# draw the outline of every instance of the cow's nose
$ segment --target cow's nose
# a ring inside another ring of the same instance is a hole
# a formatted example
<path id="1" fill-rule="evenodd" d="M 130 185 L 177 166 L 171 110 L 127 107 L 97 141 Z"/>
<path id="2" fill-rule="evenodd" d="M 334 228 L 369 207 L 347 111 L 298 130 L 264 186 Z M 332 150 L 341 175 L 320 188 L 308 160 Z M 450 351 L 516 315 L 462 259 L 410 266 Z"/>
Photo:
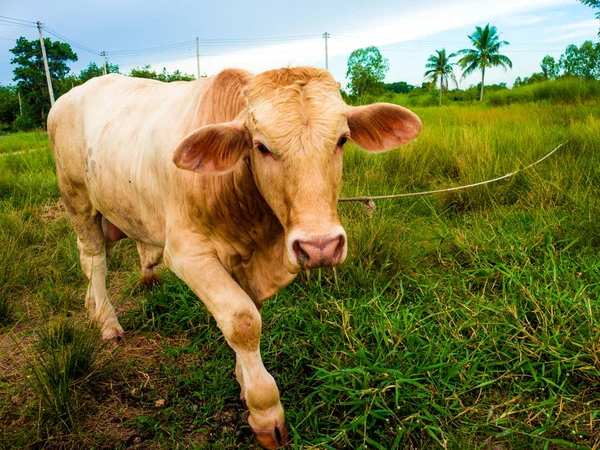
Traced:
<path id="1" fill-rule="evenodd" d="M 345 237 L 342 233 L 334 237 L 320 238 L 322 237 L 312 238 L 296 239 L 292 245 L 296 260 L 301 267 L 306 268 L 314 268 L 330 266 L 334 266 L 341 263 L 344 255 L 345 244 Z"/>

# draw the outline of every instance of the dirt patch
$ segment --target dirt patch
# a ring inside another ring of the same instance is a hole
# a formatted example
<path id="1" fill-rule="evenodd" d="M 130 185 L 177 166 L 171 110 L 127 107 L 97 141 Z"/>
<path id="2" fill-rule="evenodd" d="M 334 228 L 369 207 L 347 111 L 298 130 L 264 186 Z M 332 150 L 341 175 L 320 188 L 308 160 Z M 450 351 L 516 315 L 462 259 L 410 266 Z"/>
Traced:
<path id="1" fill-rule="evenodd" d="M 42 222 L 57 222 L 67 217 L 66 208 L 62 198 L 59 198 L 54 204 L 50 205 L 44 206 L 41 218 Z"/>
<path id="2" fill-rule="evenodd" d="M 10 380 L 15 382 L 23 379 L 23 370 L 27 365 L 27 359 L 35 340 L 34 335 L 25 335 L 15 329 L 0 335 L 0 380 Z"/>

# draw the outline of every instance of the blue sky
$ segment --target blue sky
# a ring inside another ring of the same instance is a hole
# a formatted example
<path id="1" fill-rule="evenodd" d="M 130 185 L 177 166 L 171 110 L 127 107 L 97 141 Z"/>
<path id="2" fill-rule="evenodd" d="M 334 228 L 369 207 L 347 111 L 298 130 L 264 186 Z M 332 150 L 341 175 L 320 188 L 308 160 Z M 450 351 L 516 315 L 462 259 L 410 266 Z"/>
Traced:
<path id="1" fill-rule="evenodd" d="M 421 84 L 427 57 L 437 49 L 446 48 L 449 52 L 468 47 L 467 35 L 478 25 L 492 24 L 497 26 L 503 39 L 512 43 L 503 51 L 514 63 L 513 70 L 494 69 L 486 74 L 486 83 L 507 82 L 510 86 L 517 76 L 528 76 L 539 69 L 539 63 L 547 53 L 557 59 L 569 43 L 581 44 L 586 39 L 597 41 L 598 22 L 594 17 L 594 11 L 575 0 L 428 0 L 361 1 L 355 0 L 305 0 L 301 3 L 278 1 L 155 1 L 106 0 L 102 2 L 19 0 L 3 0 L 0 15 L 31 21 L 39 20 L 52 30 L 90 49 L 108 52 L 109 59 L 123 69 L 150 64 L 154 68 L 196 73 L 195 38 L 200 38 L 201 72 L 211 75 L 226 67 L 242 67 L 254 72 L 290 65 L 310 65 L 325 67 L 323 31 L 329 31 L 329 69 L 339 81 L 344 85 L 347 59 L 353 49 L 374 45 L 378 46 L 391 65 L 386 81 L 407 81 L 412 84 Z M 22 35 L 30 39 L 37 38 L 37 28 L 19 27 L 0 22 L 0 83 L 8 84 L 12 82 L 11 49 L 15 38 Z M 76 73 L 93 60 L 101 63 L 101 57 L 75 48 L 80 60 L 70 66 Z M 119 51 L 153 48 L 181 43 L 169 49 L 123 53 Z M 463 88 L 480 81 L 476 73 L 460 83 Z"/>

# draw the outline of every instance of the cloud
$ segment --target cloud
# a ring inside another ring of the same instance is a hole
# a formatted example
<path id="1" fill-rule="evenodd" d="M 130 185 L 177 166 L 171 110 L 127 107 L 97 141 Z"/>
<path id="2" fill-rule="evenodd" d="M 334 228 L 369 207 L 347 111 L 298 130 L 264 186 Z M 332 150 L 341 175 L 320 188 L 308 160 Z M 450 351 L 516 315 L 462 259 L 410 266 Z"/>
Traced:
<path id="1" fill-rule="evenodd" d="M 580 37 L 588 37 L 592 34 L 595 33 L 598 28 L 598 20 L 586 20 L 577 22 L 559 25 L 552 28 L 558 32 L 564 32 L 560 34 L 547 39 L 542 42 L 549 42 L 547 43 L 565 41 Z"/>
<path id="2" fill-rule="evenodd" d="M 589 29 L 594 29 L 598 27 L 598 21 L 593 19 L 589 19 L 591 20 L 586 20 L 567 24 L 559 25 L 552 28 L 558 30 L 571 30 L 575 29 L 579 30 L 583 30 L 585 29 L 589 31 Z"/>
<path id="3" fill-rule="evenodd" d="M 539 23 L 548 19 L 548 17 L 539 15 L 522 15 L 518 16 L 512 16 L 502 19 L 502 25 L 507 28 L 515 28 L 529 25 L 533 25 Z"/>
<path id="4" fill-rule="evenodd" d="M 379 46 L 418 39 L 445 31 L 485 23 L 507 17 L 517 17 L 525 13 L 572 3 L 572 0 L 504 0 L 499 2 L 495 0 L 461 0 L 454 2 L 439 3 L 434 5 L 424 3 L 421 7 L 406 11 L 402 16 L 381 17 L 368 23 L 357 24 L 354 29 L 362 30 L 350 35 L 336 35 L 333 31 L 329 44 L 329 54 L 330 58 L 349 54 L 352 50 L 372 45 Z M 227 51 L 218 55 L 201 57 L 201 73 L 213 74 L 227 67 L 240 67 L 255 73 L 274 68 L 290 65 L 324 65 L 324 43 L 322 38 L 259 46 L 245 50 Z M 166 61 L 157 58 L 152 67 L 166 67 L 168 71 L 178 69 L 188 73 L 196 73 L 196 63 L 194 58 Z M 538 21 L 544 20 L 538 16 L 522 16 L 521 20 Z M 132 67 L 125 62 L 121 67 L 125 69 Z M 333 73 L 339 79 L 343 79 L 343 74 Z"/>

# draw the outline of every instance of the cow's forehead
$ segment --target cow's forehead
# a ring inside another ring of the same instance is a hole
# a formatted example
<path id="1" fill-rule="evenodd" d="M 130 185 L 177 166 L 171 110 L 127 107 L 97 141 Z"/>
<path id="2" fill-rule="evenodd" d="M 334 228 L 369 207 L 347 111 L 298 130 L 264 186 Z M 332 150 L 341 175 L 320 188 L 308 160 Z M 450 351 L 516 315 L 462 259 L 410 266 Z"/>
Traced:
<path id="1" fill-rule="evenodd" d="M 348 107 L 343 101 L 339 92 L 339 86 L 328 72 L 312 68 L 295 68 L 267 72 L 259 75 L 252 81 L 247 90 L 248 112 L 248 124 L 252 131 L 263 135 L 284 147 L 296 146 L 294 142 L 304 147 L 308 145 L 318 147 L 335 138 L 347 126 L 345 118 Z"/>

